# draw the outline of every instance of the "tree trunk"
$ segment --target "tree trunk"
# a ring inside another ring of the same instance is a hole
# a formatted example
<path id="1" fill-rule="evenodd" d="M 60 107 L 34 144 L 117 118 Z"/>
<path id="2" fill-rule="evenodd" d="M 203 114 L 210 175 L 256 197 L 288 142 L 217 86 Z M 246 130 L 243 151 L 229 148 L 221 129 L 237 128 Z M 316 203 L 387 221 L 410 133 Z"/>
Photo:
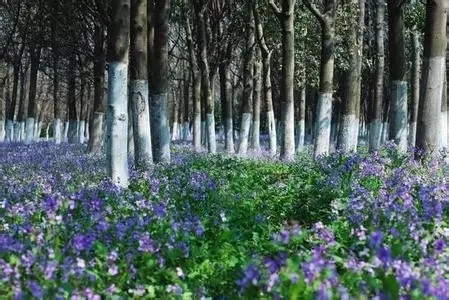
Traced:
<path id="1" fill-rule="evenodd" d="M 62 140 L 62 124 L 61 122 L 63 117 L 62 114 L 62 107 L 60 99 L 58 94 L 59 90 L 59 74 L 58 67 L 59 57 L 55 52 L 53 55 L 53 91 L 54 111 L 54 115 L 53 132 L 54 140 L 56 144 L 60 144 Z"/>
<path id="2" fill-rule="evenodd" d="M 184 105 L 182 109 L 183 109 L 182 127 L 181 132 L 182 130 L 182 140 L 186 142 L 189 138 L 189 94 L 190 90 L 191 74 L 186 67 L 184 71 L 183 92 L 183 103 Z"/>
<path id="3" fill-rule="evenodd" d="M 11 108 L 12 99 L 11 92 L 11 81 L 10 76 L 11 75 L 7 74 L 7 78 L 4 79 L 3 85 L 0 91 L 2 94 L 0 106 L 0 141 L 12 142 L 12 126 L 13 126 L 12 122 L 9 118 L 9 112 Z M 13 86 L 14 82 L 15 71 L 13 71 Z"/>
<path id="4" fill-rule="evenodd" d="M 440 115 L 442 97 L 446 67 L 445 59 L 446 55 L 446 35 L 447 5 L 445 0 L 435 0 L 433 1 L 427 1 L 426 8 L 426 26 L 424 43 L 423 64 L 423 73 L 419 106 L 416 146 L 424 151 L 423 155 L 431 155 L 437 152 L 438 141 L 440 129 L 440 118 L 435 117 Z"/>
<path id="5" fill-rule="evenodd" d="M 180 100 L 175 91 L 172 92 L 173 104 L 173 117 L 172 128 L 171 139 L 172 141 L 179 140 L 179 108 L 180 104 L 179 102 Z"/>
<path id="6" fill-rule="evenodd" d="M 151 98 L 150 117 L 152 132 L 152 138 L 153 158 L 156 163 L 170 161 L 170 131 L 168 119 L 168 32 L 168 28 L 170 4 L 170 0 L 155 1 L 154 22 L 154 45 L 153 68 L 158 71 L 154 73 L 152 85 Z"/>
<path id="7" fill-rule="evenodd" d="M 207 3 L 202 0 L 197 4 L 196 11 L 197 32 L 198 46 L 198 59 L 201 72 L 201 95 L 202 99 L 201 108 L 203 112 L 202 121 L 204 125 L 205 139 L 203 142 L 207 141 L 208 153 L 212 154 L 216 153 L 215 121 L 214 116 L 214 95 L 212 95 L 212 87 L 213 81 L 211 81 L 211 72 L 208 60 L 207 43 L 207 37 L 205 7 Z"/>
<path id="8" fill-rule="evenodd" d="M 411 33 L 412 39 L 412 90 L 411 88 L 412 95 L 410 113 L 409 131 L 408 142 L 410 146 L 415 146 L 417 126 L 418 109 L 419 105 L 420 73 L 420 54 L 419 49 L 420 45 L 419 38 L 419 32 L 415 29 Z"/>
<path id="9" fill-rule="evenodd" d="M 104 115 L 106 110 L 105 91 L 104 92 L 105 84 L 105 68 L 106 60 L 104 43 L 105 45 L 105 33 L 103 25 L 99 23 L 95 23 L 94 42 L 95 42 L 94 49 L 94 99 L 91 120 L 89 128 L 89 141 L 87 149 L 88 153 L 100 153 L 103 141 L 103 133 Z"/>
<path id="10" fill-rule="evenodd" d="M 130 0 L 112 0 L 111 21 L 109 30 L 108 57 L 109 66 L 108 71 L 108 109 L 107 124 L 106 147 L 107 175 L 111 178 L 112 182 L 122 187 L 128 187 L 128 176 L 127 144 L 128 134 L 128 97 L 127 93 L 128 89 L 128 62 L 129 38 Z"/>
<path id="11" fill-rule="evenodd" d="M 257 40 L 262 54 L 262 63 L 263 73 L 262 77 L 264 94 L 265 104 L 267 111 L 267 123 L 269 138 L 269 152 L 271 156 L 275 156 L 277 151 L 277 145 L 276 126 L 273 107 L 272 97 L 271 74 L 271 57 L 272 51 L 268 49 L 264 37 L 263 28 L 260 20 L 260 16 L 256 5 L 256 1 L 253 1 L 253 9 L 256 27 Z"/>
<path id="12" fill-rule="evenodd" d="M 242 109 L 240 127 L 240 136 L 238 153 L 242 156 L 246 156 L 248 147 L 248 141 L 249 137 L 251 120 L 253 115 L 253 92 L 254 70 L 254 47 L 255 43 L 254 26 L 255 26 L 253 14 L 251 9 L 248 8 L 249 18 L 246 24 L 246 47 L 244 57 L 244 66 L 243 81 L 244 87 L 243 92 Z"/>
<path id="13" fill-rule="evenodd" d="M 68 134 L 68 143 L 72 144 L 77 143 L 78 127 L 78 123 L 76 101 L 76 67 L 75 69 L 76 63 L 76 57 L 73 53 L 70 58 L 69 67 L 67 71 L 68 83 L 67 98 L 69 123 Z"/>
<path id="14" fill-rule="evenodd" d="M 302 150 L 305 144 L 305 130 L 306 100 L 306 84 L 305 77 L 302 81 L 302 82 L 298 106 L 298 117 L 297 138 L 296 149 L 298 150 Z"/>
<path id="15" fill-rule="evenodd" d="M 28 79 L 27 72 L 27 68 L 26 66 L 22 64 L 20 70 L 20 76 L 19 97 L 19 107 L 18 111 L 17 120 L 19 123 L 19 140 L 17 141 L 24 141 L 25 137 L 25 121 L 27 117 L 26 108 L 26 95 L 27 77 Z"/>
<path id="16" fill-rule="evenodd" d="M 17 101 L 17 94 L 19 82 L 20 72 L 20 60 L 15 62 L 15 64 L 13 68 L 13 80 L 11 97 L 10 101 L 7 102 L 6 121 L 6 125 L 5 140 L 10 142 L 13 141 L 13 131 L 15 112 Z M 9 89 L 9 86 L 6 87 Z M 20 57 L 22 56 L 20 53 Z"/>
<path id="17" fill-rule="evenodd" d="M 337 149 L 341 150 L 343 153 L 356 152 L 358 136 L 361 94 L 361 74 L 363 42 L 363 36 L 365 16 L 365 0 L 352 0 L 349 4 L 351 7 L 351 11 L 353 14 L 358 15 L 358 20 L 351 25 L 351 30 L 349 40 L 350 49 L 349 50 L 350 62 L 346 98 L 343 102 L 342 126 L 339 132 L 337 147 Z"/>
<path id="18" fill-rule="evenodd" d="M 335 0 L 326 0 L 324 4 L 324 9 L 325 13 L 323 15 L 309 0 L 305 0 L 305 4 L 320 22 L 321 26 L 321 51 L 320 74 L 320 84 L 317 107 L 316 128 L 314 151 L 314 157 L 327 154 L 329 153 L 332 112 L 333 84 L 334 69 L 335 39 L 335 26 L 336 8 L 337 4 Z"/>
<path id="19" fill-rule="evenodd" d="M 30 76 L 30 81 L 28 101 L 28 114 L 26 122 L 26 131 L 25 144 L 30 144 L 34 139 L 34 126 L 35 120 L 37 116 L 37 109 L 36 92 L 39 66 L 40 62 L 41 48 L 40 46 L 32 46 L 30 50 L 31 71 Z"/>
<path id="20" fill-rule="evenodd" d="M 130 95 L 128 93 L 128 128 L 128 132 L 127 137 L 128 135 L 128 141 L 127 146 L 128 144 L 127 152 L 129 157 L 133 158 L 135 161 L 135 147 L 134 136 L 133 121 L 134 117 L 132 111 Z"/>
<path id="21" fill-rule="evenodd" d="M 256 54 L 256 60 L 254 63 L 254 82 L 253 105 L 253 117 L 251 141 L 251 148 L 257 152 L 261 151 L 260 150 L 260 117 L 261 103 L 262 81 L 262 64 L 260 58 L 260 51 L 261 50 L 257 49 Z"/>
<path id="22" fill-rule="evenodd" d="M 84 134 L 85 128 L 85 123 L 87 107 L 86 99 L 85 98 L 86 74 L 83 74 L 83 72 L 80 72 L 80 80 L 81 82 L 79 95 L 80 103 L 80 110 L 78 126 L 77 139 L 77 143 L 82 144 L 84 144 L 85 138 Z"/>
<path id="23" fill-rule="evenodd" d="M 440 130 L 439 149 L 443 150 L 447 148 L 448 146 L 448 116 L 447 95 L 447 79 L 446 72 L 444 72 L 444 81 L 442 93 L 441 107 L 440 120 Z M 445 60 L 445 64 L 446 66 L 446 62 Z"/>
<path id="24" fill-rule="evenodd" d="M 190 23 L 189 14 L 190 11 L 189 8 L 188 0 L 185 0 L 184 3 L 185 27 L 187 48 L 188 48 L 189 61 L 190 75 L 192 83 L 192 91 L 193 113 L 193 142 L 194 150 L 198 153 L 201 149 L 201 101 L 200 90 L 201 88 L 197 63 L 195 53 L 193 46 L 193 37 Z"/>
<path id="25" fill-rule="evenodd" d="M 281 103 L 281 117 L 282 131 L 281 148 L 280 159 L 288 161 L 294 160 L 295 149 L 294 120 L 294 87 L 293 83 L 294 71 L 294 9 L 295 1 L 291 0 L 281 0 L 281 10 L 272 2 L 270 2 L 272 9 L 276 14 L 280 22 L 282 30 L 282 71 L 280 95 Z"/>
<path id="26" fill-rule="evenodd" d="M 396 144 L 400 152 L 407 152 L 407 119 L 408 115 L 407 108 L 407 89 L 406 66 L 405 48 L 404 25 L 404 8 L 405 2 L 401 0 L 388 0 L 389 26 L 389 42 L 390 74 L 391 86 L 390 109 L 391 114 L 389 136 Z"/>
<path id="27" fill-rule="evenodd" d="M 152 150 L 151 139 L 150 116 L 148 96 L 148 78 L 147 47 L 148 43 L 147 18 L 147 0 L 131 0 L 131 32 L 130 36 L 131 40 L 130 47 L 130 82 L 131 88 L 130 93 L 133 124 L 133 133 L 135 152 L 135 166 L 140 167 L 146 168 L 152 164 Z"/>

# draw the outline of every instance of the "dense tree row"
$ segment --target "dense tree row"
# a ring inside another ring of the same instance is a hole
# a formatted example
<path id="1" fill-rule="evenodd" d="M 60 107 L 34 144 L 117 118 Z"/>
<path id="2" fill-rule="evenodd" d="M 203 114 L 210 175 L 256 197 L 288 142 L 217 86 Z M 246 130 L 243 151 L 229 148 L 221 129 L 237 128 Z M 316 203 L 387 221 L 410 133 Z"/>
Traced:
<path id="1" fill-rule="evenodd" d="M 247 0 L 110 0 L 12 0 L 0 2 L 0 136 L 1 140 L 32 142 L 44 136 L 57 142 L 88 143 L 88 152 L 99 152 L 106 145 L 109 175 L 123 185 L 127 185 L 127 155 L 132 154 L 138 167 L 149 167 L 153 162 L 170 162 L 170 140 L 191 140 L 195 150 L 216 153 L 222 140 L 226 153 L 246 156 L 249 149 L 268 151 L 272 157 L 279 153 L 282 160 L 293 160 L 295 152 L 307 144 L 313 144 L 315 157 L 337 150 L 348 152 L 356 151 L 358 145 L 364 144 L 374 151 L 391 138 L 402 152 L 415 145 L 430 154 L 448 146 L 446 56 L 447 1 L 435 0 L 426 2 L 397 0 Z"/>

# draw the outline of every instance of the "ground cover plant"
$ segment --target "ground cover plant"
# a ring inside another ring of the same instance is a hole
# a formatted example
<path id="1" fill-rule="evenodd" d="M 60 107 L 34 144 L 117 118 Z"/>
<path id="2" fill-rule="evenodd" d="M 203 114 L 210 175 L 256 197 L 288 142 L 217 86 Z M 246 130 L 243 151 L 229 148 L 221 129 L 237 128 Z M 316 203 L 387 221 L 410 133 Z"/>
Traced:
<path id="1" fill-rule="evenodd" d="M 146 173 L 133 170 L 130 187 L 123 191 L 104 179 L 104 157 L 84 154 L 84 146 L 57 145 L 42 142 L 28 146 L 12 143 L 0 145 L 0 283 L 0 298 L 26 299 L 30 298 L 87 299 L 113 298 L 214 299 L 351 299 L 360 297 L 392 299 L 446 298 L 449 294 L 448 251 L 447 201 L 449 192 L 444 164 L 433 161 L 420 165 L 406 155 L 400 155 L 390 145 L 377 153 L 345 156 L 337 153 L 314 162 L 309 153 L 298 154 L 297 163 L 283 163 L 266 159 L 246 160 L 232 157 L 192 154 L 186 145 L 175 145 L 172 163 L 158 166 Z"/>

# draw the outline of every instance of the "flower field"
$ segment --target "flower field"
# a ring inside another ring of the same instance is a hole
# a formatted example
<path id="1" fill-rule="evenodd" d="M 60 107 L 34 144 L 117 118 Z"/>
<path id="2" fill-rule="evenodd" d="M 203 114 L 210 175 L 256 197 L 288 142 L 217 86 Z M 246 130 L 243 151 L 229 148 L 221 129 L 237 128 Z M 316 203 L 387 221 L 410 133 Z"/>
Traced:
<path id="1" fill-rule="evenodd" d="M 296 163 L 282 163 L 265 159 L 247 160 L 231 157 L 193 154 L 186 145 L 174 145 L 172 164 L 157 166 L 149 172 L 132 171 L 130 188 L 119 190 L 104 178 L 104 157 L 85 154 L 84 146 L 57 145 L 41 142 L 30 146 L 10 143 L 0 145 L 0 299 L 282 299 L 449 299 L 449 250 L 448 201 L 449 197 L 448 172 L 443 162 L 426 162 L 423 166 L 387 147 L 378 153 L 347 156 L 335 154 L 314 162 L 308 152 L 298 154 Z"/>

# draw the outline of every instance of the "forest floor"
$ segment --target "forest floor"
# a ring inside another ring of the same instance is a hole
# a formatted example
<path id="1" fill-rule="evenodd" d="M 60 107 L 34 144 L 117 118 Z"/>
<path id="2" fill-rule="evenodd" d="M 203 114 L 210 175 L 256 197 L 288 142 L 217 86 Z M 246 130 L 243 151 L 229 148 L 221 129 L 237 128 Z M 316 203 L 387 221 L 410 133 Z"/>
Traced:
<path id="1" fill-rule="evenodd" d="M 109 183 L 105 177 L 104 156 L 85 154 L 85 146 L 40 142 L 29 146 L 18 144 L 0 144 L 0 298 L 73 299 L 123 299 L 140 297 L 146 299 L 342 299 L 384 297 L 389 300 L 410 295 L 410 299 L 449 298 L 449 241 L 448 208 L 449 190 L 447 169 L 442 162 L 418 164 L 408 155 L 399 155 L 391 145 L 374 154 L 361 153 L 348 156 L 336 154 L 314 161 L 307 151 L 298 154 L 295 163 L 284 163 L 261 158 L 247 160 L 235 157 L 194 154 L 186 144 L 173 145 L 172 163 L 157 166 L 150 172 L 143 173 L 132 170 L 130 187 L 124 191 Z"/>

